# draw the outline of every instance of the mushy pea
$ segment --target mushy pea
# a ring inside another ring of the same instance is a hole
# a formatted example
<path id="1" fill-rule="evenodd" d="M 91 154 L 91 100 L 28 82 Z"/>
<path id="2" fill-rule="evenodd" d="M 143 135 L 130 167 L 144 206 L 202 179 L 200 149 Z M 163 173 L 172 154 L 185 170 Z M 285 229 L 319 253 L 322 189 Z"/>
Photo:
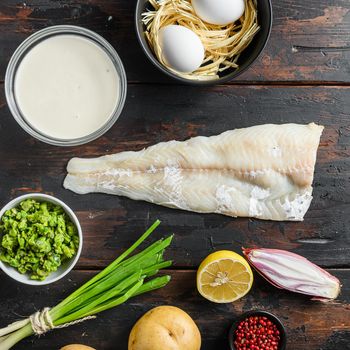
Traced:
<path id="1" fill-rule="evenodd" d="M 77 228 L 65 212 L 61 206 L 48 202 L 40 202 L 32 199 L 28 199 L 23 201 L 16 207 L 6 211 L 1 219 L 0 226 L 0 235 L 1 239 L 0 254 L 0 260 L 7 263 L 18 270 L 22 274 L 28 273 L 33 280 L 43 280 L 52 272 L 56 271 L 61 264 L 74 256 L 77 251 L 79 243 Z"/>

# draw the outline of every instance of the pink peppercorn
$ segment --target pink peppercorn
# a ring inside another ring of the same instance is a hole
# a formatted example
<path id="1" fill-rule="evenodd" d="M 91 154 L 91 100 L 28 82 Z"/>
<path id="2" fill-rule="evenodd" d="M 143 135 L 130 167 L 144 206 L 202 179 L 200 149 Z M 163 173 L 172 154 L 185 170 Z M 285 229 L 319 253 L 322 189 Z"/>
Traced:
<path id="1" fill-rule="evenodd" d="M 235 331 L 234 338 L 234 345 L 237 350 L 278 350 L 280 342 L 280 333 L 275 324 L 270 320 L 266 317 L 262 316 L 250 316 L 245 319 L 239 323 Z"/>

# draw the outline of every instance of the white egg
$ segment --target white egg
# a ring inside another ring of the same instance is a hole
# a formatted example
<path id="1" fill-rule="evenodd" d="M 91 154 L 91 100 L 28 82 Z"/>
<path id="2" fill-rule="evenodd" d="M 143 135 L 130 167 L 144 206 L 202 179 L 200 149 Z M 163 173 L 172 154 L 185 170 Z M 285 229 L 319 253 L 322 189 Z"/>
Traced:
<path id="1" fill-rule="evenodd" d="M 191 30 L 181 25 L 167 25 L 169 26 L 162 27 L 159 32 L 159 42 L 162 52 L 162 58 L 166 64 L 175 70 L 184 73 L 189 73 L 194 71 L 199 68 L 203 61 L 205 51 L 202 43 L 199 37 Z"/>
<path id="2" fill-rule="evenodd" d="M 204 21 L 211 24 L 222 25 L 226 25 L 234 22 L 240 18 L 243 14 L 245 9 L 245 4 L 244 0 L 192 0 L 192 5 L 197 15 Z"/>

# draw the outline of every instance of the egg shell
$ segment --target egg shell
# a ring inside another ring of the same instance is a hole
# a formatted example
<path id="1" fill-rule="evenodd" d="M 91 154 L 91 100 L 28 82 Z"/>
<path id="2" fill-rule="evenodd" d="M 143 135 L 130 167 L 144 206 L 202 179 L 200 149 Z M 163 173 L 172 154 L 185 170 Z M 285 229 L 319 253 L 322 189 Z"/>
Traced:
<path id="1" fill-rule="evenodd" d="M 162 58 L 166 64 L 178 72 L 189 73 L 194 71 L 199 68 L 203 61 L 205 51 L 202 43 L 200 39 L 192 30 L 180 25 L 169 25 L 161 28 L 159 31 L 159 42 L 162 52 Z"/>
<path id="2" fill-rule="evenodd" d="M 240 18 L 243 14 L 245 9 L 245 4 L 244 0 L 192 0 L 192 5 L 195 11 L 199 18 L 206 22 L 211 24 L 222 25 L 226 25 L 234 22 Z"/>

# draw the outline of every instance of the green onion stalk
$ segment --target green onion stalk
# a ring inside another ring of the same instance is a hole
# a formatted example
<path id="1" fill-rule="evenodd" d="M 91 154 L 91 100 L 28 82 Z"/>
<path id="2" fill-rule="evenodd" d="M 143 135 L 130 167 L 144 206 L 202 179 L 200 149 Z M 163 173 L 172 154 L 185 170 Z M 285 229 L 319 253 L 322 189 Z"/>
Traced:
<path id="1" fill-rule="evenodd" d="M 126 302 L 129 298 L 161 288 L 170 281 L 170 275 L 156 276 L 160 270 L 171 266 L 172 262 L 163 259 L 164 250 L 171 244 L 173 236 L 158 240 L 140 252 L 131 256 L 130 255 L 156 228 L 161 223 L 157 219 L 136 242 L 109 265 L 53 308 L 45 308 L 43 312 L 38 312 L 29 318 L 15 322 L 4 328 L 0 329 L 0 350 L 7 350 L 23 339 L 34 334 L 42 334 L 51 329 L 64 327 L 93 318 L 98 313 Z"/>

